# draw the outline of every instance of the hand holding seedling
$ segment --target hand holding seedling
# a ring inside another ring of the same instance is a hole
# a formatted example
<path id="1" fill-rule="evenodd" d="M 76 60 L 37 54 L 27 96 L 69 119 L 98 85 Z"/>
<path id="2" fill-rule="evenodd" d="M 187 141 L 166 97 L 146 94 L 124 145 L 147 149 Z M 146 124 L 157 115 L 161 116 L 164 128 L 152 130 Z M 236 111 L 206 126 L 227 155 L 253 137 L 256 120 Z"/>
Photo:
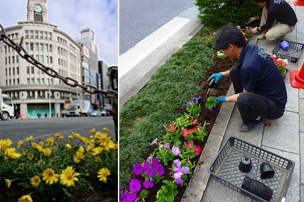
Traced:
<path id="1" fill-rule="evenodd" d="M 213 99 L 219 102 L 220 103 L 224 103 L 222 102 L 226 103 L 226 100 L 227 96 L 223 96 L 225 97 L 218 98 L 214 97 Z"/>
<path id="2" fill-rule="evenodd" d="M 213 74 L 208 78 L 208 82 L 211 78 L 215 78 L 216 84 L 220 79 L 224 78 L 224 75 L 220 72 L 218 73 Z"/>

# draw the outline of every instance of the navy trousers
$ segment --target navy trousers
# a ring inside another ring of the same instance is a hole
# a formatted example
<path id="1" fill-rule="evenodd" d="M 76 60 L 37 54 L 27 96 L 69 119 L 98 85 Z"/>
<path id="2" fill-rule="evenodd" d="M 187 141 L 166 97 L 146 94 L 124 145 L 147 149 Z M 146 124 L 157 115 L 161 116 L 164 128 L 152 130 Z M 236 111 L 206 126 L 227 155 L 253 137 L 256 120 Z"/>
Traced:
<path id="1" fill-rule="evenodd" d="M 284 112 L 285 106 L 277 102 L 262 95 L 254 93 L 243 93 L 239 95 L 239 96 L 236 103 L 241 115 L 242 120 L 244 124 L 249 124 L 255 120 L 260 116 L 265 117 L 269 119 L 276 119 L 282 116 Z M 236 67 L 238 66 L 233 66 L 230 70 L 230 77 L 232 80 L 234 88 L 236 94 L 243 92 L 243 87 L 240 74 L 240 70 Z"/>

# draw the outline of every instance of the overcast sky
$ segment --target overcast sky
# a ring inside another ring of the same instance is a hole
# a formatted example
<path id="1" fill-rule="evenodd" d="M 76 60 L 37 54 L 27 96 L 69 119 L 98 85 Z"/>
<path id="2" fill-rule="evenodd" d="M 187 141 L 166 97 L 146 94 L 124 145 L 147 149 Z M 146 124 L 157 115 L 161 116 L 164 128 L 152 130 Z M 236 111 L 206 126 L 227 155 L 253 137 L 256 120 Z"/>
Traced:
<path id="1" fill-rule="evenodd" d="M 118 0 L 47 0 L 48 18 L 48 23 L 57 25 L 59 29 L 65 32 L 76 40 L 80 38 L 80 28 L 83 27 L 90 26 L 96 32 L 95 41 L 99 49 L 98 55 L 106 61 L 110 65 L 118 65 Z M 0 13 L 0 22 L 4 28 L 5 27 L 16 25 L 18 21 L 27 21 L 26 10 L 27 0 L 1 0 Z"/>

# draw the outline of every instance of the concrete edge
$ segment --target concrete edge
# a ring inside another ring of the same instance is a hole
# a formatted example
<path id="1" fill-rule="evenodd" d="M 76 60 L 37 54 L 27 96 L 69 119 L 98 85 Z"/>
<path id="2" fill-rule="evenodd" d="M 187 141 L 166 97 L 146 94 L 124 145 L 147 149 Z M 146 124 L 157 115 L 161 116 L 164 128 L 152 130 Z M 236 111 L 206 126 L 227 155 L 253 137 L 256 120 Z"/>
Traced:
<path id="1" fill-rule="evenodd" d="M 122 107 L 124 102 L 125 102 L 142 89 L 150 79 L 151 75 L 155 73 L 157 69 L 165 63 L 168 58 L 170 58 L 173 53 L 177 52 L 179 48 L 180 48 L 188 41 L 195 36 L 199 29 L 200 29 L 204 26 L 198 17 L 192 19 L 178 31 L 185 34 L 182 34 L 182 36 L 176 37 L 176 35 L 171 37 L 164 43 L 158 48 L 153 51 L 147 58 L 156 58 L 161 48 L 163 50 L 168 49 L 167 54 L 160 58 L 156 64 L 151 64 L 154 66 L 150 70 L 145 73 L 146 74 L 136 81 L 134 78 L 134 83 L 129 85 L 121 81 L 126 80 L 134 75 L 134 71 L 136 71 L 149 63 L 146 59 L 142 61 L 138 64 L 131 70 L 123 76 L 121 77 L 119 86 L 121 84 L 125 86 L 130 86 L 125 92 L 119 92 L 119 107 Z M 172 48 L 168 48 L 171 46 Z"/>
<path id="2" fill-rule="evenodd" d="M 214 125 L 210 133 L 206 143 L 196 167 L 193 173 L 193 175 L 188 185 L 182 198 L 181 202 L 200 202 L 203 197 L 204 192 L 207 186 L 210 176 L 208 169 L 219 150 L 221 148 L 226 129 L 227 129 L 231 115 L 235 105 L 235 103 L 226 103 L 222 105 L 222 106 L 216 120 Z M 229 89 L 226 96 L 234 95 L 233 84 L 231 84 Z"/>

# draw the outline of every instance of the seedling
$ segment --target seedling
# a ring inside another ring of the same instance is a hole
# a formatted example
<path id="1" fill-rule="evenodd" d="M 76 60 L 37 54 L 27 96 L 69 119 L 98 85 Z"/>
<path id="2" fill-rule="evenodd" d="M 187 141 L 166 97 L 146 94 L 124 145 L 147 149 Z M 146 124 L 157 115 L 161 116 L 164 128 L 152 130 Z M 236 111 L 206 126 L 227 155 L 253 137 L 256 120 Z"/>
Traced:
<path id="1" fill-rule="evenodd" d="M 212 96 L 209 96 L 206 101 L 205 106 L 211 111 L 217 106 L 219 105 L 219 102 L 211 97 Z"/>

